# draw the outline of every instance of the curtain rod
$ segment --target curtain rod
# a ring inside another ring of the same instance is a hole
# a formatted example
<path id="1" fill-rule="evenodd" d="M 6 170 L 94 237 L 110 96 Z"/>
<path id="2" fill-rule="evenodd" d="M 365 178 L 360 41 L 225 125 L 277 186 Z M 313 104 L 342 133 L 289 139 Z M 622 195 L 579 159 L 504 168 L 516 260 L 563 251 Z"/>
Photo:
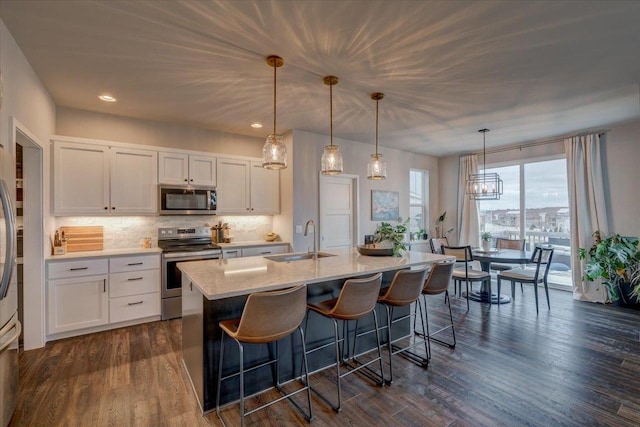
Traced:
<path id="1" fill-rule="evenodd" d="M 492 154 L 506 151 L 515 150 L 520 150 L 527 148 L 549 144 L 563 141 L 567 138 L 577 137 L 584 136 L 592 134 L 604 134 L 608 133 L 611 129 L 598 129 L 600 130 L 586 131 L 575 134 L 572 134 L 560 137 L 556 137 L 551 139 L 542 140 L 526 143 L 495 148 L 490 150 L 486 150 L 486 154 Z M 461 157 L 472 155 L 481 155 L 483 152 L 470 152 L 458 155 Z"/>

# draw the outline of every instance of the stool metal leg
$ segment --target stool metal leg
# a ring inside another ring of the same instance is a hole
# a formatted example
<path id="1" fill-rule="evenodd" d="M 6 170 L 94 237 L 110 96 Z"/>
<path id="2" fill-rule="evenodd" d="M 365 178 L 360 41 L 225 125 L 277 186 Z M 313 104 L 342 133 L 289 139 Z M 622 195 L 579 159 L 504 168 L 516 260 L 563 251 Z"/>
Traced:
<path id="1" fill-rule="evenodd" d="M 335 345 L 336 365 L 336 373 L 337 375 L 336 380 L 338 392 L 338 403 L 337 407 L 333 407 L 335 412 L 340 412 L 341 408 L 341 374 L 340 369 L 341 359 L 339 341 L 338 322 L 334 319 L 332 319 L 334 324 Z"/>
<path id="2" fill-rule="evenodd" d="M 305 340 L 305 336 L 303 331 L 301 327 L 298 327 L 301 339 L 302 347 L 302 352 L 304 375 L 305 378 L 303 383 L 306 387 L 307 391 L 307 396 L 309 412 L 308 420 L 310 423 L 313 419 L 312 407 L 311 398 L 311 387 L 309 381 L 308 363 L 307 358 Z"/>
<path id="3" fill-rule="evenodd" d="M 391 385 L 393 378 L 393 373 L 392 354 L 393 356 L 392 334 L 391 330 L 392 324 L 393 308 L 387 305 L 385 305 L 387 316 L 388 346 L 387 344 L 389 356 L 389 379 L 387 383 Z M 414 328 L 415 326 L 415 317 L 414 319 Z"/>
<path id="4" fill-rule="evenodd" d="M 376 337 L 377 344 L 378 354 L 380 369 L 380 376 L 381 380 L 380 382 L 380 386 L 383 386 L 385 382 L 383 368 L 382 353 L 379 334 L 379 327 L 376 310 L 372 310 L 374 318 L 374 325 Z M 390 330 L 389 333 L 390 335 Z"/>
<path id="5" fill-rule="evenodd" d="M 241 423 L 241 427 L 244 427 L 245 423 L 244 422 L 245 415 L 244 394 L 244 370 L 243 345 L 239 341 L 235 340 L 238 345 L 239 349 L 239 357 L 240 361 L 239 363 L 240 371 L 239 369 L 240 393 L 240 405 Z"/>
<path id="6" fill-rule="evenodd" d="M 220 408 L 220 396 L 221 392 L 222 372 L 223 366 L 224 344 L 224 339 L 225 333 L 223 330 L 221 334 L 220 346 L 219 361 L 218 380 L 217 384 L 216 405 L 216 411 L 219 419 L 221 419 Z"/>

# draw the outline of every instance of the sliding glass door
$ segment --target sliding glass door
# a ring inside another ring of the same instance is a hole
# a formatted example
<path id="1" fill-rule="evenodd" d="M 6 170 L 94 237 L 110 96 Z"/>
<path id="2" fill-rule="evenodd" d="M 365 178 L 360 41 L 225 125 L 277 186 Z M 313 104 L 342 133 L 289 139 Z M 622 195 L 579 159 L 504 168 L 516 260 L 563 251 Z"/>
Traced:
<path id="1" fill-rule="evenodd" d="M 570 248 L 568 194 L 566 167 L 566 159 L 560 158 L 522 161 L 516 164 L 487 168 L 487 172 L 495 172 L 499 174 L 504 183 L 504 193 L 501 200 L 482 201 L 479 205 L 481 231 L 490 231 L 494 237 L 503 237 L 513 239 L 525 239 L 526 250 L 532 250 L 536 244 L 549 244 L 555 248 L 553 261 L 549 275 L 549 282 L 562 287 L 571 288 Z"/>

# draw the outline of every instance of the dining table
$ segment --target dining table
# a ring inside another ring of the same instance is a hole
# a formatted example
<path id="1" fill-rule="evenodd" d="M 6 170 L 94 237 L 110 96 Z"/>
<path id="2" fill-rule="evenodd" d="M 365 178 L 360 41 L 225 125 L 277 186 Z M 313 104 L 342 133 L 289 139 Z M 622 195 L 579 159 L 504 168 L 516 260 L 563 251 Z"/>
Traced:
<path id="1" fill-rule="evenodd" d="M 485 250 L 481 248 L 476 248 L 472 251 L 474 261 L 479 261 L 482 271 L 489 272 L 491 263 L 496 263 L 520 265 L 529 263 L 532 255 L 531 251 L 508 249 L 494 249 Z M 482 282 L 480 291 L 474 291 L 469 294 L 469 299 L 474 301 L 485 302 L 493 304 L 505 304 L 511 302 L 511 297 L 504 295 L 499 295 L 495 293 L 490 294 L 487 282 Z"/>

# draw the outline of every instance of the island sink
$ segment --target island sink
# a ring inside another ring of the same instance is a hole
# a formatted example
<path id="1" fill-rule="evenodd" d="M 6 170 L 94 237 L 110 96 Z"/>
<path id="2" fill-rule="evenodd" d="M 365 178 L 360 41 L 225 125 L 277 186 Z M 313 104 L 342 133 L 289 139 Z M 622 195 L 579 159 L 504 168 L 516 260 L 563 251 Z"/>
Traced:
<path id="1" fill-rule="evenodd" d="M 272 261 L 279 262 L 287 262 L 303 260 L 314 259 L 314 253 L 298 253 L 296 254 L 286 254 L 269 256 L 265 256 L 264 258 Z M 317 258 L 331 257 L 335 255 L 329 253 L 319 252 L 317 254 Z"/>

